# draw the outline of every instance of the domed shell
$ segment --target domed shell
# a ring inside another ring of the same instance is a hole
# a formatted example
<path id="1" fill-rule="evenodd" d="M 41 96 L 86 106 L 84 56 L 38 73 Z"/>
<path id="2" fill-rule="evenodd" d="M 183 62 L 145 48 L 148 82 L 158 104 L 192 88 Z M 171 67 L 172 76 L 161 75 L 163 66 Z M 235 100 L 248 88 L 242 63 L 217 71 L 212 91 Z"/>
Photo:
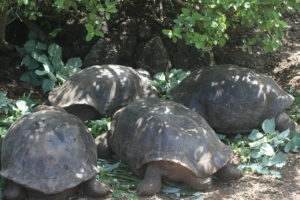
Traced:
<path id="1" fill-rule="evenodd" d="M 156 91 L 154 87 L 150 85 L 150 80 L 146 77 L 142 75 L 132 68 L 119 65 L 101 65 L 99 66 L 91 66 L 75 74 L 60 87 L 53 89 L 49 94 L 49 100 L 52 105 L 63 107 L 71 107 L 75 105 L 83 105 L 90 106 L 98 111 L 101 116 L 112 116 L 118 109 L 139 98 L 156 95 Z"/>
<path id="2" fill-rule="evenodd" d="M 76 186 L 83 182 L 88 180 L 95 176 L 98 172 L 97 167 L 97 155 L 95 142 L 85 126 L 77 117 L 57 109 L 52 110 L 45 109 L 23 116 L 19 119 L 10 127 L 4 140 L 2 147 L 1 164 L 2 168 L 0 174 L 4 177 L 26 187 L 48 194 L 54 194 Z"/>
<path id="3" fill-rule="evenodd" d="M 214 132 L 202 117 L 195 112 L 177 103 L 156 98 L 140 99 L 119 110 L 113 117 L 112 122 L 111 136 L 109 138 L 109 144 L 113 151 L 123 160 L 128 164 L 130 168 L 138 174 L 142 174 L 143 166 L 152 161 L 157 161 L 161 160 L 174 162 L 186 167 L 199 177 L 206 177 L 211 175 L 224 166 L 229 160 L 232 152 L 231 149 L 222 143 Z"/>
<path id="4" fill-rule="evenodd" d="M 292 105 L 294 98 L 281 89 L 273 79 L 263 74 L 257 73 L 249 69 L 243 68 L 233 65 L 221 65 L 217 66 L 206 67 L 196 70 L 192 73 L 178 85 L 171 89 L 169 93 L 173 98 L 173 100 L 184 105 L 197 112 L 206 119 L 210 126 L 219 132 L 226 133 L 246 133 L 251 131 L 252 129 L 260 127 L 263 121 L 268 118 L 272 118 L 283 112 L 287 108 Z"/>

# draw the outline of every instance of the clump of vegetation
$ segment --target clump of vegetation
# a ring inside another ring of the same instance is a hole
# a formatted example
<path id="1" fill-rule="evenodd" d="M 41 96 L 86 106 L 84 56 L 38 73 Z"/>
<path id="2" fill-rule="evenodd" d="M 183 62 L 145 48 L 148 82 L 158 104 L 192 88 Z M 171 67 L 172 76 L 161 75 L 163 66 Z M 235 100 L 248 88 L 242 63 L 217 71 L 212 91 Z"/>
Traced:
<path id="1" fill-rule="evenodd" d="M 252 47 L 256 45 L 262 47 L 265 52 L 271 52 L 277 50 L 281 44 L 281 40 L 284 36 L 284 31 L 287 25 L 287 23 L 282 19 L 284 14 L 300 10 L 300 5 L 298 0 L 280 1 L 282 0 L 265 1 L 253 0 L 245 1 L 227 0 L 229 1 L 199 0 L 192 0 L 180 1 L 179 1 L 183 7 L 182 12 L 174 21 L 173 29 L 164 29 L 163 32 L 165 34 L 175 42 L 179 39 L 184 39 L 187 44 L 193 44 L 197 48 L 206 51 L 211 51 L 214 46 L 224 46 L 230 38 L 230 31 L 233 33 L 243 32 L 242 38 L 243 46 L 250 53 L 252 53 Z M 244 34 L 249 31 L 254 33 L 251 35 Z"/>
<path id="2" fill-rule="evenodd" d="M 168 99 L 172 99 L 172 97 L 171 96 L 167 94 L 169 90 L 176 86 L 177 85 L 192 72 L 188 71 L 184 71 L 181 69 L 172 69 L 171 71 L 166 73 L 164 72 L 160 72 L 154 75 L 151 84 L 156 87 L 158 91 L 161 98 Z"/>
<path id="3" fill-rule="evenodd" d="M 280 172 L 275 170 L 283 167 L 286 163 L 286 152 L 299 152 L 300 148 L 300 138 L 299 134 L 295 132 L 288 129 L 282 132 L 275 131 L 275 118 L 265 120 L 262 125 L 262 132 L 256 129 L 251 132 L 248 136 L 239 134 L 232 138 L 228 138 L 223 135 L 219 135 L 222 140 L 233 148 L 241 153 L 241 163 L 239 167 L 241 169 L 256 172 L 260 174 L 265 174 L 272 175 L 278 178 L 282 178 Z"/>
<path id="4" fill-rule="evenodd" d="M 29 82 L 34 85 L 38 86 L 42 85 L 43 91 L 47 92 L 53 89 L 57 83 L 59 85 L 61 84 L 74 74 L 80 71 L 80 67 L 82 66 L 82 60 L 78 57 L 68 59 L 66 65 L 62 60 L 62 48 L 58 45 L 54 43 L 48 45 L 37 40 L 36 35 L 31 33 L 29 36 L 30 39 L 21 47 L 16 48 L 23 58 L 21 64 L 27 68 L 27 72 L 24 73 L 20 78 L 21 81 Z"/>
<path id="5" fill-rule="evenodd" d="M 1 91 L 0 92 L 0 138 L 4 138 L 8 129 L 11 125 L 13 123 L 19 118 L 23 115 L 29 113 L 35 105 L 37 105 L 42 103 L 38 101 L 34 101 L 30 99 L 31 94 L 29 93 L 26 97 L 25 95 L 18 100 L 14 101 L 7 99 L 5 94 Z"/>
<path id="6" fill-rule="evenodd" d="M 74 15 L 79 14 L 83 12 L 87 14 L 82 20 L 85 24 L 87 32 L 86 39 L 88 42 L 95 36 L 99 36 L 103 37 L 104 35 L 101 29 L 104 21 L 110 19 L 112 14 L 117 12 L 116 6 L 123 0 L 99 0 L 95 1 L 83 0 L 52 0 L 54 1 L 38 0 L 34 1 L 24 0 L 13 1 L 7 0 L 2 0 L 0 3 L 0 48 L 5 45 L 8 46 L 5 40 L 5 30 L 7 25 L 16 19 L 19 19 L 27 24 L 29 20 L 33 21 L 46 15 L 53 12 L 53 16 L 63 12 L 70 12 L 72 11 Z"/>
<path id="7" fill-rule="evenodd" d="M 100 135 L 106 132 L 111 129 L 111 118 L 109 117 L 105 118 L 103 118 L 99 120 L 89 120 L 85 122 L 85 123 L 88 128 L 90 132 L 93 136 L 95 138 Z"/>

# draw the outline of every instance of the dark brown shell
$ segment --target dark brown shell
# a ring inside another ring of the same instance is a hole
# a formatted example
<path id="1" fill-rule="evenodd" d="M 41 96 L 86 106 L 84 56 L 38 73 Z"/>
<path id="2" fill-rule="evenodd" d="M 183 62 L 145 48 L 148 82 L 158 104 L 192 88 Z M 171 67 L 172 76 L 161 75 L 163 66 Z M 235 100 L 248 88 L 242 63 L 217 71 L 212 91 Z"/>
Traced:
<path id="1" fill-rule="evenodd" d="M 17 120 L 9 129 L 3 143 L 2 148 L 1 163 L 2 167 L 1 171 L 1 175 L 10 180 L 29 188 L 48 194 L 54 194 L 76 186 L 83 182 L 92 178 L 97 174 L 97 155 L 95 142 L 85 126 L 78 118 L 65 112 L 54 110 L 42 110 L 26 115 Z"/>
<path id="2" fill-rule="evenodd" d="M 206 119 L 210 126 L 219 132 L 226 133 L 245 133 L 249 132 L 253 129 L 260 127 L 263 121 L 268 118 L 272 118 L 283 112 L 287 108 L 292 105 L 294 98 L 281 89 L 273 79 L 265 75 L 253 71 L 249 69 L 243 68 L 233 65 L 221 65 L 217 66 L 206 67 L 196 70 L 192 73 L 177 86 L 170 90 L 169 94 L 173 97 L 174 101 L 179 102 L 197 112 Z"/>
<path id="3" fill-rule="evenodd" d="M 92 66 L 81 71 L 75 74 L 60 87 L 53 89 L 49 94 L 49 100 L 52 105 L 63 107 L 68 107 L 76 105 L 86 105 L 95 108 L 101 116 L 112 116 L 118 109 L 139 98 L 155 95 L 155 88 L 150 85 L 149 79 L 141 75 L 136 71 L 130 67 L 127 67 L 119 65 L 101 65 L 99 66 Z"/>
<path id="4" fill-rule="evenodd" d="M 157 161 L 161 160 L 174 162 L 186 167 L 199 177 L 206 177 L 211 175 L 224 166 L 229 161 L 231 154 L 231 149 L 222 143 L 214 132 L 202 117 L 195 112 L 177 103 L 156 98 L 148 98 L 144 99 L 140 99 L 132 103 L 120 110 L 113 116 L 112 123 L 111 135 L 109 140 L 109 144 L 112 149 L 120 158 L 126 162 L 133 171 L 141 171 L 144 165 L 152 161 Z"/>

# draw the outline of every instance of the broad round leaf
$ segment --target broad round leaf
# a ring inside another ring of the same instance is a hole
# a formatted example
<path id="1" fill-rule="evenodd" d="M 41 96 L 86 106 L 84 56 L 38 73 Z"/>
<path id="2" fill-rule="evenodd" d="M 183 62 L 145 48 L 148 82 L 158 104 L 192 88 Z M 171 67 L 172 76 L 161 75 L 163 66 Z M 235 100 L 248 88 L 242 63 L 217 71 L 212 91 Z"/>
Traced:
<path id="1" fill-rule="evenodd" d="M 43 76 L 49 73 L 47 71 L 35 70 L 35 74 L 40 75 L 38 76 Z"/>
<path id="2" fill-rule="evenodd" d="M 286 155 L 284 153 L 280 152 L 278 153 L 273 157 L 270 159 L 271 165 L 273 166 L 275 165 L 277 167 L 283 167 L 286 163 Z"/>
<path id="3" fill-rule="evenodd" d="M 52 90 L 55 85 L 54 82 L 53 82 L 49 79 L 44 79 L 42 85 L 43 90 L 44 92 L 48 92 L 48 91 Z"/>
<path id="4" fill-rule="evenodd" d="M 272 156 L 275 154 L 273 147 L 268 143 L 264 143 L 261 147 L 260 151 L 263 155 Z"/>
<path id="5" fill-rule="evenodd" d="M 254 129 L 254 131 L 253 129 L 251 133 L 248 137 L 248 139 L 252 140 L 252 141 L 262 138 L 264 135 L 257 130 L 258 129 Z"/>
<path id="6" fill-rule="evenodd" d="M 272 119 L 268 119 L 264 120 L 263 125 L 262 123 L 262 128 L 265 133 L 270 134 L 274 132 L 275 130 L 275 120 L 273 117 Z"/>

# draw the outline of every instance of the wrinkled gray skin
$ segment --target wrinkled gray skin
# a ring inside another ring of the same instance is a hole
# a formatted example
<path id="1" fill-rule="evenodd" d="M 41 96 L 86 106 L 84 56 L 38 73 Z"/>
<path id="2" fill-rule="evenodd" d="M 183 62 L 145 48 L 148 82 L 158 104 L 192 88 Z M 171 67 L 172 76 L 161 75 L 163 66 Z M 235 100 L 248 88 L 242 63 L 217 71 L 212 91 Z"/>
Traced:
<path id="1" fill-rule="evenodd" d="M 82 70 L 74 75 L 61 86 L 52 90 L 49 94 L 48 99 L 52 106 L 53 105 L 62 107 L 68 112 L 77 116 L 82 120 L 96 119 L 107 116 L 112 116 L 118 109 L 139 98 L 145 97 L 156 96 L 156 89 L 152 86 L 145 70 L 140 73 L 132 68 L 119 65 L 102 65 L 98 66 L 96 65 Z"/>
<path id="2" fill-rule="evenodd" d="M 294 98 L 279 87 L 273 79 L 265 75 L 257 73 L 249 69 L 243 68 L 233 65 L 221 65 L 217 66 L 206 67 L 196 70 L 192 73 L 178 85 L 169 91 L 174 101 L 182 104 L 199 113 L 209 124 L 215 131 L 226 134 L 249 133 L 252 129 L 260 128 L 262 123 L 265 119 L 276 118 L 276 125 L 278 130 L 282 131 L 288 128 L 300 132 L 299 126 L 288 117 L 283 111 L 292 105 Z"/>
<path id="3" fill-rule="evenodd" d="M 61 108 L 43 106 L 36 108 L 36 112 L 23 116 L 10 126 L 2 145 L 1 163 L 2 167 L 0 174 L 8 180 L 8 185 L 3 194 L 4 199 L 11 200 L 21 199 L 38 200 L 66 200 L 80 189 L 88 196 L 93 197 L 99 197 L 103 196 L 111 190 L 108 186 L 98 181 L 95 177 L 98 172 L 97 165 L 97 155 L 95 142 L 85 126 L 78 118 L 65 112 Z"/>
<path id="4" fill-rule="evenodd" d="M 223 180 L 230 180 L 242 177 L 242 172 L 229 162 L 231 157 L 232 152 L 230 148 L 222 143 L 214 132 L 202 117 L 195 112 L 177 103 L 156 98 L 146 98 L 137 100 L 116 112 L 112 119 L 112 129 L 106 135 L 98 137 L 96 142 L 100 151 L 98 156 L 103 157 L 108 156 L 103 154 L 110 151 L 104 151 L 105 145 L 108 139 L 108 148 L 124 161 L 135 174 L 145 178 L 137 187 L 137 193 L 141 195 L 152 195 L 161 191 L 161 179 L 167 179 L 173 181 L 183 182 L 190 185 L 197 190 L 206 190 L 213 180 L 211 178 L 214 173 Z"/>

